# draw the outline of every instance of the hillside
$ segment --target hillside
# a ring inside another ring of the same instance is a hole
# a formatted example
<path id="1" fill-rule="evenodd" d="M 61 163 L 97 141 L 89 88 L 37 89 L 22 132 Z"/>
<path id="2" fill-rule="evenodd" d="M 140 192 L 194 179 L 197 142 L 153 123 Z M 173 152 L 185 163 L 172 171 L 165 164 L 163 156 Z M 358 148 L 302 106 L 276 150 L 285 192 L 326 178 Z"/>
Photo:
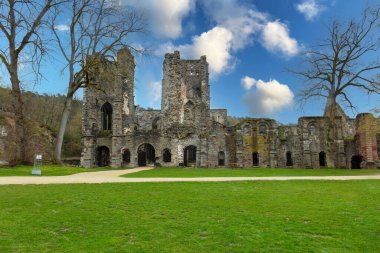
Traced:
<path id="1" fill-rule="evenodd" d="M 41 127 L 48 129 L 51 133 L 54 138 L 58 132 L 59 125 L 65 97 L 61 95 L 38 94 L 31 92 L 24 92 L 24 109 L 27 119 L 38 124 Z M 82 101 L 74 99 L 72 112 L 67 127 L 64 139 L 63 152 L 63 157 L 79 157 L 81 152 L 81 130 L 82 108 Z M 7 112 L 12 112 L 10 89 L 2 87 L 0 87 L 0 111 Z"/>

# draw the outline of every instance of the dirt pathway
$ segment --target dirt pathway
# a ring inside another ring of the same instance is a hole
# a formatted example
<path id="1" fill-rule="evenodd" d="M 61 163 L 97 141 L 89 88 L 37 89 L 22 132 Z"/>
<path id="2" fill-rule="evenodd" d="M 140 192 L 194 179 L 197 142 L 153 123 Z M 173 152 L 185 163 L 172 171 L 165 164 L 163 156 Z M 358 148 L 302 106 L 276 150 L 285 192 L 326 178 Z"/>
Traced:
<path id="1" fill-rule="evenodd" d="M 38 177 L 28 176 L 24 176 L 0 177 L 0 185 L 13 185 L 36 184 L 68 184 L 91 183 L 119 183 L 154 182 L 215 182 L 238 181 L 273 181 L 296 180 L 380 180 L 380 175 L 345 176 L 292 176 L 270 177 L 213 177 L 191 178 L 126 178 L 120 177 L 121 175 L 133 173 L 145 170 L 154 169 L 151 167 L 145 167 L 143 168 L 121 170 L 115 170 L 92 172 L 87 172 L 64 176 L 42 176 Z"/>

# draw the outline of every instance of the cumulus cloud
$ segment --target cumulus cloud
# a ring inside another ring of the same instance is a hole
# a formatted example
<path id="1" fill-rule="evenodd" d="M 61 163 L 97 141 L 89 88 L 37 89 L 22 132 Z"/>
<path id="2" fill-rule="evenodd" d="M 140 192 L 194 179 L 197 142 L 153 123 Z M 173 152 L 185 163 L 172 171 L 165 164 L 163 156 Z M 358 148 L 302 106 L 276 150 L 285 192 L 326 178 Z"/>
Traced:
<path id="1" fill-rule="evenodd" d="M 212 29 L 192 38 L 192 42 L 188 44 L 174 45 L 173 42 L 167 42 L 158 47 L 155 53 L 160 56 L 168 52 L 179 50 L 184 57 L 193 58 L 198 58 L 202 55 L 206 55 L 209 63 L 211 77 L 214 77 L 233 68 L 235 62 L 234 53 L 239 50 L 244 48 L 257 40 L 270 52 L 279 53 L 288 57 L 294 57 L 299 51 L 299 44 L 295 39 L 290 37 L 289 30 L 287 25 L 277 20 L 272 22 L 270 16 L 263 12 L 258 11 L 253 5 L 246 4 L 242 4 L 236 0 L 203 0 L 199 2 L 205 12 L 209 14 L 212 22 L 216 24 Z"/>
<path id="2" fill-rule="evenodd" d="M 303 0 L 302 2 L 297 5 L 296 4 L 296 9 L 305 16 L 306 20 L 307 20 L 311 21 L 323 11 L 324 7 L 316 2 L 316 0 Z"/>
<path id="3" fill-rule="evenodd" d="M 62 25 L 57 25 L 54 27 L 57 31 L 64 32 L 69 31 L 70 27 L 68 25 L 60 24 Z"/>
<path id="4" fill-rule="evenodd" d="M 241 83 L 245 90 L 250 90 L 252 86 L 256 83 L 256 80 L 255 79 L 248 76 L 245 76 L 245 77 L 241 79 Z"/>
<path id="5" fill-rule="evenodd" d="M 263 30 L 262 36 L 263 46 L 269 51 L 282 53 L 284 55 L 290 57 L 297 55 L 299 52 L 299 46 L 298 41 L 290 37 L 288 28 L 286 24 L 282 23 L 277 20 L 273 22 L 268 22 L 265 26 Z"/>
<path id="6" fill-rule="evenodd" d="M 286 84 L 282 84 L 275 80 L 271 80 L 267 82 L 249 77 L 245 76 L 242 80 L 242 84 L 246 89 L 250 85 L 250 90 L 246 94 L 243 100 L 245 104 L 249 107 L 251 114 L 257 116 L 267 116 L 280 111 L 291 106 L 294 102 L 294 94 Z"/>
<path id="7" fill-rule="evenodd" d="M 146 92 L 147 98 L 148 102 L 149 100 L 149 105 L 150 107 L 154 107 L 156 104 L 161 102 L 162 90 L 162 85 L 161 81 L 150 81 L 152 82 L 148 82 L 146 86 L 147 94 Z"/>
<path id="8" fill-rule="evenodd" d="M 194 9 L 195 5 L 195 0 L 143 0 L 145 1 L 137 0 L 120 0 L 120 4 L 131 6 L 139 9 L 143 9 L 146 14 L 151 18 L 150 22 L 152 26 L 152 31 L 156 34 L 160 36 L 173 39 L 181 36 L 183 32 L 182 26 L 182 22 L 185 17 Z"/>
<path id="9" fill-rule="evenodd" d="M 213 77 L 230 68 L 231 66 L 231 50 L 233 35 L 227 28 L 217 26 L 212 29 L 197 36 L 193 36 L 191 44 L 187 44 L 176 46 L 169 42 L 162 45 L 155 51 L 156 55 L 161 55 L 168 52 L 172 52 L 175 50 L 179 50 L 183 58 L 187 58 L 196 59 L 200 58 L 202 55 L 206 55 L 209 66 L 210 75 Z"/>

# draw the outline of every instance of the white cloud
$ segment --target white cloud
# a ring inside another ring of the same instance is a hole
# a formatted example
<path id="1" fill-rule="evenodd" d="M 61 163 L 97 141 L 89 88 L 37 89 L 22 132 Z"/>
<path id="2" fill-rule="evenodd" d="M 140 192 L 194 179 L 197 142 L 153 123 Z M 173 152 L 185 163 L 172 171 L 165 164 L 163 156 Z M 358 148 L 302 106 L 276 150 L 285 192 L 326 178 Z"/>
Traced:
<path id="1" fill-rule="evenodd" d="M 320 5 L 315 1 L 317 0 L 303 0 L 303 2 L 302 2 L 297 5 L 296 4 L 296 9 L 305 16 L 306 20 L 307 20 L 311 21 L 323 11 L 324 7 Z"/>
<path id="2" fill-rule="evenodd" d="M 161 102 L 162 90 L 162 85 L 161 81 L 152 81 L 148 83 L 146 87 L 147 93 L 146 92 L 147 98 L 148 102 L 149 100 L 149 105 L 150 107 L 154 107 L 156 104 Z"/>
<path id="3" fill-rule="evenodd" d="M 287 85 L 279 83 L 277 80 L 270 80 L 269 82 L 265 82 L 261 80 L 255 80 L 254 78 L 246 77 L 244 78 L 249 81 L 251 90 L 254 86 L 255 89 L 248 91 L 245 96 L 243 101 L 249 108 L 252 115 L 259 116 L 267 116 L 282 110 L 291 106 L 294 102 L 294 94 Z"/>
<path id="4" fill-rule="evenodd" d="M 255 79 L 248 76 L 245 76 L 245 77 L 241 79 L 241 83 L 245 90 L 250 90 L 253 85 L 254 85 L 256 81 Z"/>
<path id="5" fill-rule="evenodd" d="M 69 31 L 70 27 L 68 25 L 64 25 L 63 24 L 59 25 L 56 25 L 54 28 L 59 31 L 62 32 L 64 32 Z"/>
<path id="6" fill-rule="evenodd" d="M 291 57 L 296 55 L 300 52 L 298 41 L 293 38 L 291 38 L 289 34 L 289 30 L 286 24 L 280 22 L 277 20 L 273 22 L 268 22 L 265 26 L 262 33 L 262 42 L 264 47 L 268 50 L 272 52 L 277 52 L 281 53 L 286 56 Z"/>
<path id="7" fill-rule="evenodd" d="M 150 23 L 152 27 L 152 32 L 160 36 L 173 39 L 181 36 L 183 32 L 182 26 L 182 22 L 185 17 L 194 9 L 195 5 L 195 0 L 143 0 L 145 1 L 137 0 L 120 0 L 120 4 L 128 5 L 143 10 L 150 19 Z"/>
<path id="8" fill-rule="evenodd" d="M 209 66 L 210 75 L 213 77 L 227 70 L 231 67 L 231 48 L 233 36 L 231 32 L 227 28 L 217 26 L 212 29 L 197 36 L 193 36 L 191 44 L 187 44 L 176 46 L 170 42 L 162 45 L 155 51 L 156 55 L 161 55 L 168 52 L 172 52 L 175 50 L 179 50 L 181 53 L 181 57 L 186 58 L 197 59 L 201 57 L 202 55 L 206 55 Z"/>
<path id="9" fill-rule="evenodd" d="M 206 13 L 210 15 L 211 21 L 216 24 L 212 29 L 192 38 L 192 42 L 188 44 L 174 45 L 173 42 L 167 42 L 159 46 L 155 52 L 158 57 L 178 49 L 184 57 L 193 58 L 198 58 L 202 55 L 206 55 L 209 63 L 211 77 L 214 77 L 234 67 L 234 59 L 233 54 L 237 51 L 246 47 L 251 44 L 256 40 L 260 41 L 263 46 L 269 51 L 274 53 L 279 52 L 288 57 L 294 57 L 299 51 L 299 45 L 297 41 L 290 37 L 288 28 L 285 24 L 278 21 L 271 22 L 268 14 L 259 11 L 252 5 L 239 3 L 237 0 L 203 0 L 199 2 Z"/>

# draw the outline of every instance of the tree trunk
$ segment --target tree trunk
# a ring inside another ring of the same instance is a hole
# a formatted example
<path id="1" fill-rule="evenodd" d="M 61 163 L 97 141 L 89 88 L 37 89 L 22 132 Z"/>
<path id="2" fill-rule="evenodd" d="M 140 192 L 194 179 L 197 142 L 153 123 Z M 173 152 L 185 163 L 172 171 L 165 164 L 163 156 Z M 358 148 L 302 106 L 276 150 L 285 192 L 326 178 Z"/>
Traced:
<path id="1" fill-rule="evenodd" d="M 67 123 L 71 113 L 72 107 L 72 103 L 73 99 L 72 96 L 68 95 L 65 101 L 64 108 L 61 119 L 60 124 L 59 130 L 56 143 L 54 157 L 57 162 L 61 162 L 61 158 L 64 135 L 66 130 Z"/>
<path id="2" fill-rule="evenodd" d="M 335 162 L 338 157 L 336 144 L 335 141 L 337 138 L 337 127 L 336 123 L 337 109 L 337 104 L 336 99 L 335 97 L 330 95 L 327 102 L 326 109 L 326 115 L 325 113 L 327 128 L 327 136 L 326 134 L 327 140 L 327 155 L 328 161 L 327 165 L 333 167 L 335 167 Z"/>
<path id="3" fill-rule="evenodd" d="M 15 117 L 15 123 L 16 143 L 17 151 L 12 162 L 10 163 L 14 164 L 27 163 L 26 154 L 25 124 L 25 118 L 24 118 L 22 94 L 21 95 L 20 83 L 17 72 L 17 67 L 13 67 L 13 71 L 10 71 L 10 79 L 12 87 L 12 91 L 11 92 L 12 96 L 12 100 L 13 110 Z"/>

